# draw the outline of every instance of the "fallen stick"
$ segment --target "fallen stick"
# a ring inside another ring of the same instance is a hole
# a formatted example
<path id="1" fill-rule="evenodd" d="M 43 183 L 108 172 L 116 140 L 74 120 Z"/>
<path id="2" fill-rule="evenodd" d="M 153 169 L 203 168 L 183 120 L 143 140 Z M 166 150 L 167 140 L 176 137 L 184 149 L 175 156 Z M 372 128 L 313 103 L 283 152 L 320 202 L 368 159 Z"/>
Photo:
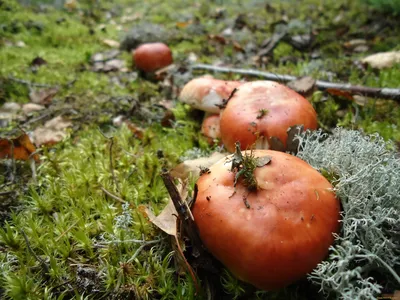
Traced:
<path id="1" fill-rule="evenodd" d="M 319 90 L 333 89 L 350 92 L 350 93 L 370 97 L 386 99 L 391 99 L 396 101 L 400 101 L 400 89 L 392 88 L 377 88 L 361 86 L 352 85 L 347 83 L 336 83 L 325 81 L 320 80 L 316 80 L 315 85 Z M 281 82 L 286 82 L 293 81 L 299 79 L 298 77 L 290 75 L 282 75 L 269 72 L 260 71 L 248 69 L 244 69 L 224 67 L 215 66 L 204 64 L 195 64 L 190 67 L 194 70 L 204 70 L 216 72 L 226 73 L 230 73 L 260 77 L 265 79 L 270 80 Z"/>

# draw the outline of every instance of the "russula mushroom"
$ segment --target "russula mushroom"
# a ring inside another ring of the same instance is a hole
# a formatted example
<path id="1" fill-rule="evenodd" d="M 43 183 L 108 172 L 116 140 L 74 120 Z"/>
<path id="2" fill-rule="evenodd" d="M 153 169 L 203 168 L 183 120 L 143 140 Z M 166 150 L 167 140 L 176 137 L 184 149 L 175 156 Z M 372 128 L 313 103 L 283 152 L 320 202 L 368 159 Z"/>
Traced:
<path id="1" fill-rule="evenodd" d="M 272 150 L 257 150 L 240 152 L 240 148 L 236 153 L 226 157 L 209 167 L 209 172 L 203 174 L 197 181 L 197 194 L 192 211 L 201 238 L 206 248 L 236 276 L 260 289 L 269 290 L 279 289 L 303 277 L 310 272 L 325 258 L 334 239 L 333 233 L 338 232 L 340 204 L 332 189 L 332 185 L 317 171 L 304 161 L 292 155 Z"/>
<path id="2" fill-rule="evenodd" d="M 216 140 L 220 139 L 221 135 L 220 134 L 220 118 L 219 114 L 211 114 L 205 116 L 202 123 L 201 132 L 207 139 L 209 143 L 210 144 L 214 144 Z"/>
<path id="3" fill-rule="evenodd" d="M 222 141 L 228 151 L 233 152 L 235 147 L 235 142 L 240 142 L 243 151 L 252 147 L 258 149 L 270 149 L 271 138 L 278 138 L 286 148 L 287 132 L 288 128 L 295 125 L 303 125 L 305 129 L 317 129 L 317 117 L 314 109 L 307 99 L 284 85 L 271 81 L 254 81 L 242 84 L 233 95 L 221 113 L 220 126 Z"/>
<path id="4" fill-rule="evenodd" d="M 213 113 L 220 113 L 220 106 L 223 105 L 223 100 L 228 99 L 231 94 L 233 90 L 242 84 L 242 82 L 236 81 L 228 81 L 220 80 L 208 77 L 200 77 L 192 80 L 187 83 L 182 90 L 179 96 L 179 100 L 192 106 L 197 109 L 208 112 Z"/>
<path id="5" fill-rule="evenodd" d="M 140 70 L 147 72 L 153 72 L 157 70 L 165 67 L 169 65 L 173 62 L 172 54 L 170 48 L 166 44 L 162 43 L 145 43 L 136 48 L 133 53 L 133 57 L 136 67 Z"/>

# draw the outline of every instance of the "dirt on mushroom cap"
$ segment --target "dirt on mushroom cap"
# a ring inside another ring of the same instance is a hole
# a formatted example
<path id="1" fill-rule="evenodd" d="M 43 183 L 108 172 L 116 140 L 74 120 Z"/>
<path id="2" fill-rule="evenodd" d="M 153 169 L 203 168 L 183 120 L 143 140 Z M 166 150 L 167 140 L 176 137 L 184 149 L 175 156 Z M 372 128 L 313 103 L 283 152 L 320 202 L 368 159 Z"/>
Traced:
<path id="1" fill-rule="evenodd" d="M 225 109 L 222 111 L 220 124 L 222 140 L 227 149 L 231 152 L 233 151 L 235 142 L 240 141 L 242 149 L 250 148 L 259 138 L 265 139 L 262 146 L 268 149 L 269 145 L 269 139 L 274 136 L 280 140 L 285 147 L 287 136 L 287 129 L 294 125 L 304 125 L 305 129 L 317 129 L 317 118 L 315 110 L 309 102 L 302 96 L 285 86 L 275 82 L 269 81 L 253 81 L 241 85 L 233 96 L 229 101 Z"/>

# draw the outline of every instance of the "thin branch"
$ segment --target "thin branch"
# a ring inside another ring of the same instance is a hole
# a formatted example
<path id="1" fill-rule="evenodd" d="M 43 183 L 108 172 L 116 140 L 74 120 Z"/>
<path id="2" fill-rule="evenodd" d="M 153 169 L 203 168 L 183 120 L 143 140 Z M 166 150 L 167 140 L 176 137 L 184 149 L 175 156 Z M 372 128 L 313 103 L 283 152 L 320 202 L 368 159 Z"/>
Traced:
<path id="1" fill-rule="evenodd" d="M 14 193 L 18 193 L 17 192 L 16 190 L 9 190 L 11 191 L 6 191 L 0 192 L 0 196 L 7 196 Z"/>
<path id="2" fill-rule="evenodd" d="M 22 79 L 13 77 L 14 76 L 8 76 L 7 79 L 13 81 L 17 83 L 23 84 L 30 88 L 33 87 L 52 88 L 59 88 L 63 87 L 66 88 L 70 88 L 77 80 L 77 78 L 75 78 L 69 81 L 63 85 L 53 85 L 47 84 L 37 83 Z"/>
<path id="3" fill-rule="evenodd" d="M 130 263 L 136 259 L 136 258 L 144 248 L 145 247 L 149 245 L 158 243 L 161 240 L 154 240 L 152 241 L 147 241 L 142 244 L 135 252 L 131 258 L 126 262 L 129 263 Z"/>
<path id="4" fill-rule="evenodd" d="M 112 175 L 112 179 L 118 193 L 120 191 L 118 182 L 115 175 L 113 163 L 113 153 L 114 137 L 111 137 L 110 140 L 109 152 L 110 166 L 110 171 Z"/>
<path id="5" fill-rule="evenodd" d="M 125 202 L 126 204 L 126 201 L 119 197 L 113 194 L 104 188 L 105 187 L 100 186 L 100 189 L 106 194 L 112 198 L 124 204 Z"/>
<path id="6" fill-rule="evenodd" d="M 17 78 L 10 76 L 6 77 L 6 78 L 17 83 L 23 84 L 29 87 L 33 87 L 32 86 L 36 87 L 51 88 L 56 87 L 53 85 L 47 84 L 37 83 L 22 79 Z"/>
<path id="7" fill-rule="evenodd" d="M 140 243 L 148 245 L 149 244 L 154 244 L 162 241 L 163 240 L 161 237 L 160 239 L 147 241 L 147 240 L 130 239 L 124 240 L 114 240 L 101 242 L 96 244 L 96 246 L 103 246 L 112 244 L 129 243 Z"/>
<path id="8" fill-rule="evenodd" d="M 65 234 L 66 234 L 77 225 L 80 220 L 80 217 L 78 220 L 68 227 L 65 231 L 60 234 L 62 235 L 59 235 L 55 241 L 58 243 Z"/>
<path id="9" fill-rule="evenodd" d="M 205 247 L 200 238 L 197 227 L 194 220 L 189 207 L 181 197 L 177 188 L 173 181 L 173 179 L 168 171 L 164 170 L 161 174 L 164 184 L 169 194 L 177 212 L 182 223 L 182 229 L 187 235 L 194 249 L 193 252 L 197 254 L 193 256 L 202 261 L 201 267 L 205 269 L 215 270 L 210 254 L 206 251 Z"/>
<path id="10" fill-rule="evenodd" d="M 45 261 L 35 254 L 35 253 L 31 247 L 28 238 L 23 230 L 21 228 L 21 232 L 26 243 L 28 250 L 40 264 L 44 273 L 45 276 L 48 276 L 49 272 L 49 268 Z"/>
<path id="11" fill-rule="evenodd" d="M 179 254 L 183 260 L 188 271 L 194 283 L 196 290 L 197 294 L 199 294 L 201 292 L 200 287 L 197 280 L 196 276 L 191 266 L 184 255 L 183 251 L 180 245 L 180 242 L 177 235 L 174 235 L 175 241 L 176 242 Z M 179 222 L 177 218 L 177 225 L 178 223 Z"/>
<path id="12" fill-rule="evenodd" d="M 396 101 L 400 101 L 400 89 L 392 88 L 377 88 L 361 86 L 352 85 L 348 83 L 336 83 L 325 81 L 320 80 L 316 80 L 315 86 L 320 90 L 335 89 L 349 92 L 353 94 L 358 94 L 363 96 L 386 99 L 391 99 Z M 258 77 L 270 80 L 281 82 L 286 82 L 293 81 L 298 79 L 298 77 L 290 75 L 282 75 L 269 72 L 260 71 L 249 69 L 243 69 L 224 67 L 215 66 L 204 64 L 195 64 L 190 67 L 194 70 L 204 70 L 216 72 L 227 73 L 231 73 L 244 75 Z"/>

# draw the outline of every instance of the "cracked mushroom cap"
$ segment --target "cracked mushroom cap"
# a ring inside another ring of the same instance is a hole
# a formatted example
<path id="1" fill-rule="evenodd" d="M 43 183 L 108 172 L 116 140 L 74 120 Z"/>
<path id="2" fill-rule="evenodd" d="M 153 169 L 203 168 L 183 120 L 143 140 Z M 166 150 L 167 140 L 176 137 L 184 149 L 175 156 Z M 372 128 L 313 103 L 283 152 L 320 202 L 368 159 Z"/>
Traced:
<path id="1" fill-rule="evenodd" d="M 220 80 L 208 77 L 202 77 L 191 80 L 187 83 L 182 90 L 179 96 L 179 100 L 184 103 L 188 104 L 197 109 L 208 112 L 213 113 L 219 113 L 220 109 L 217 105 L 223 105 L 223 100 L 229 98 L 233 90 L 242 84 L 241 82 L 237 81 L 228 81 Z"/>
<path id="2" fill-rule="evenodd" d="M 303 125 L 305 129 L 317 129 L 317 116 L 315 110 L 308 100 L 296 92 L 281 84 L 271 81 L 254 81 L 242 84 L 237 90 L 221 112 L 220 127 L 222 141 L 228 151 L 233 152 L 235 148 L 235 143 L 240 142 L 242 151 L 249 148 L 262 149 L 271 149 L 271 138 L 280 140 L 284 147 L 286 147 L 287 135 L 288 128 L 295 125 Z"/>

